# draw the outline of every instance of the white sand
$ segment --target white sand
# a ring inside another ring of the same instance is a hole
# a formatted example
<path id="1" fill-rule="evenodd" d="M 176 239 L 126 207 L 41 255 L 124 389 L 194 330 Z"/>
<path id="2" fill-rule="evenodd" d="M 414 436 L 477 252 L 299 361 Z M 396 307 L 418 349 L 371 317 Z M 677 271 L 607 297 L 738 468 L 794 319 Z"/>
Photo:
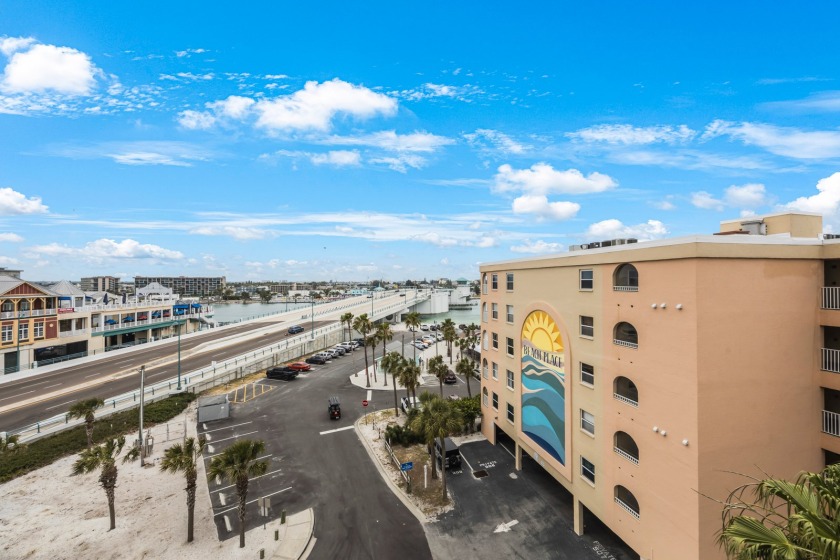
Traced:
<path id="1" fill-rule="evenodd" d="M 140 467 L 139 461 L 118 465 L 119 470 L 115 501 L 116 529 L 109 532 L 109 518 L 106 494 L 98 483 L 98 471 L 87 475 L 71 476 L 72 465 L 78 456 L 67 457 L 49 466 L 0 486 L 0 558 L 7 559 L 134 559 L 147 558 L 208 559 L 220 556 L 235 559 L 257 559 L 263 547 L 269 559 L 280 543 L 273 540 L 274 530 L 281 528 L 279 520 L 268 524 L 268 530 L 259 528 L 246 533 L 246 548 L 238 548 L 236 509 L 230 512 L 235 537 L 222 542 L 218 540 L 202 462 L 199 472 L 195 511 L 194 542 L 186 543 L 187 514 L 184 474 L 161 473 L 158 464 L 165 448 L 181 438 L 161 444 L 166 437 L 165 425 L 151 429 L 156 442 L 151 461 L 155 466 Z M 171 437 L 183 436 L 184 415 L 169 423 Z M 194 404 L 187 413 L 188 436 L 194 436 L 195 413 Z"/>

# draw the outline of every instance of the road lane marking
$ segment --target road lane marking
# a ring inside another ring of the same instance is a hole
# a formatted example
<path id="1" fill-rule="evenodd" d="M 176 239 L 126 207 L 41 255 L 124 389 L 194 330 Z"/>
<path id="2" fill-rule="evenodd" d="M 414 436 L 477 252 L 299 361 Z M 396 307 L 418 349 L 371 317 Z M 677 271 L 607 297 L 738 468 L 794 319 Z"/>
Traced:
<path id="1" fill-rule="evenodd" d="M 332 433 L 349 430 L 355 428 L 353 427 L 355 426 L 352 425 L 348 426 L 336 429 L 324 431 L 320 432 L 320 435 L 330 434 Z"/>
<path id="2" fill-rule="evenodd" d="M 75 402 L 76 401 L 71 400 L 51 407 L 48 407 L 44 410 L 49 410 Z"/>
<path id="3" fill-rule="evenodd" d="M 371 401 L 372 399 L 372 390 L 368 390 L 367 393 L 367 399 L 365 400 Z"/>
<path id="4" fill-rule="evenodd" d="M 62 385 L 62 383 L 56 383 L 56 384 L 45 387 L 42 389 L 46 389 Z"/>
<path id="5" fill-rule="evenodd" d="M 101 376 L 104 375 L 100 372 L 85 376 L 85 379 L 87 379 L 91 377 Z"/>
<path id="6" fill-rule="evenodd" d="M 209 445 L 208 443 L 207 448 L 207 449 L 210 453 L 214 453 L 215 451 L 215 449 L 213 445 Z"/>
<path id="7" fill-rule="evenodd" d="M 252 423 L 252 421 L 247 421 L 249 422 L 245 422 L 225 427 L 211 430 L 206 430 L 206 424 L 202 424 L 205 429 L 205 431 L 200 433 L 199 435 L 201 435 L 217 431 L 228 429 L 239 426 L 246 425 Z"/>
<path id="8" fill-rule="evenodd" d="M 26 394 L 33 393 L 36 391 L 34 390 L 30 391 L 29 391 L 15 395 L 14 395 L 0 399 L 0 401 L 14 398 L 19 397 Z"/>
<path id="9" fill-rule="evenodd" d="M 495 528 L 494 533 L 509 532 L 512 527 L 518 524 L 518 520 L 512 520 L 511 522 L 505 523 L 500 524 Z"/>

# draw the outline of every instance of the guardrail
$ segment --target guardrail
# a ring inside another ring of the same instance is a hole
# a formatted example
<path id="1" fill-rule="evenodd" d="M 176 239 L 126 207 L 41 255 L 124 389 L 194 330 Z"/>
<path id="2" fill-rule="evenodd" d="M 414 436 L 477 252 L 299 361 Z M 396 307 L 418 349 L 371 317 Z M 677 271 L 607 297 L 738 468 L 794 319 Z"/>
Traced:
<path id="1" fill-rule="evenodd" d="M 406 483 L 407 494 L 411 494 L 411 481 L 406 471 L 404 471 L 400 468 L 402 464 L 393 451 L 392 447 L 387 439 L 384 442 L 385 447 L 388 454 L 391 459 L 395 464 L 400 474 Z"/>

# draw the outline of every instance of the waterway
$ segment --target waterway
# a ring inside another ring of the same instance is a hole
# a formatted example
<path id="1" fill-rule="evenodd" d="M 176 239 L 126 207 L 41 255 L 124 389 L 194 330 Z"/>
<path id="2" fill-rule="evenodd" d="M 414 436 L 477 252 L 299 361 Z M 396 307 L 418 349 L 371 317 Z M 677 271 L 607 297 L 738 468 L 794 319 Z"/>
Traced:
<path id="1" fill-rule="evenodd" d="M 214 304 L 214 315 L 211 320 L 221 323 L 227 323 L 256 318 L 272 314 L 282 313 L 288 310 L 301 309 L 309 309 L 312 305 L 308 303 L 267 303 L 256 302 L 247 304 L 237 303 Z M 476 306 L 468 310 L 451 310 L 446 313 L 431 315 L 421 314 L 421 321 L 428 324 L 441 323 L 449 317 L 456 325 L 462 324 L 479 323 L 480 315 L 479 308 Z"/>

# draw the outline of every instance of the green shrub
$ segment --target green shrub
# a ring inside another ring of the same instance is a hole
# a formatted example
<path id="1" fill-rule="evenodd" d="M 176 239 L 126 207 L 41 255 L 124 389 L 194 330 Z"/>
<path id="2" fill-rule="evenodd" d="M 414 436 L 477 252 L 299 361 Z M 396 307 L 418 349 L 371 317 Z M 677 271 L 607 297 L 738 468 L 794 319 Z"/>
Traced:
<path id="1" fill-rule="evenodd" d="M 407 446 L 423 442 L 422 437 L 410 429 L 396 424 L 392 424 L 387 427 L 385 431 L 385 437 L 392 445 Z"/>
<path id="2" fill-rule="evenodd" d="M 50 464 L 63 457 L 81 452 L 87 445 L 84 424 L 75 427 L 24 445 L 19 451 L 0 454 L 0 483 L 6 482 L 29 472 Z M 139 407 L 123 411 L 96 420 L 93 436 L 94 444 L 129 433 L 136 433 L 139 428 Z M 181 393 L 160 401 L 146 404 L 144 408 L 144 427 L 167 421 L 183 412 L 196 395 L 189 393 Z"/>

